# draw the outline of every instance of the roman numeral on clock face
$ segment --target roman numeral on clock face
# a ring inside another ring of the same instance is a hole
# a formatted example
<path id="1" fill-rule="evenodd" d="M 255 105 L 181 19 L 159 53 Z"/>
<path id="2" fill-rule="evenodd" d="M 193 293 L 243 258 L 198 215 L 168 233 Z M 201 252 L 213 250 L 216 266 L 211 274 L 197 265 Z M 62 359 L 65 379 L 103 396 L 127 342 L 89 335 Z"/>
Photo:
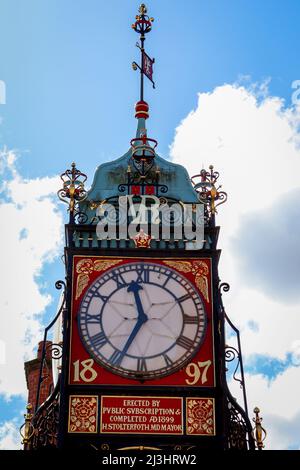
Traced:
<path id="1" fill-rule="evenodd" d="M 180 302 L 183 302 L 190 299 L 191 297 L 189 293 L 186 294 L 182 296 L 177 299 L 179 303 Z"/>
<path id="2" fill-rule="evenodd" d="M 196 316 L 191 316 L 184 314 L 183 317 L 183 322 L 186 324 L 197 324 L 198 322 L 198 317 Z"/>
<path id="3" fill-rule="evenodd" d="M 121 364 L 123 357 L 123 353 L 117 350 L 116 349 L 112 355 L 111 355 L 110 359 L 110 363 L 114 365 L 115 366 L 119 366 Z"/>
<path id="4" fill-rule="evenodd" d="M 92 324 L 98 324 L 100 322 L 101 316 L 100 314 L 94 315 L 88 314 L 87 312 L 85 319 L 87 323 Z"/>
<path id="5" fill-rule="evenodd" d="M 102 332 L 98 333 L 92 337 L 91 336 L 91 341 L 94 347 L 101 348 L 107 343 L 107 338 L 103 332 L 101 331 Z"/>
<path id="6" fill-rule="evenodd" d="M 184 336 L 180 336 L 175 343 L 182 347 L 188 350 L 192 348 L 194 346 L 194 342 L 191 339 Z"/>
<path id="7" fill-rule="evenodd" d="M 173 362 L 172 361 L 167 354 L 163 354 L 163 357 L 165 361 L 167 367 L 172 366 Z"/>
<path id="8" fill-rule="evenodd" d="M 114 272 L 112 276 L 112 279 L 116 282 L 117 286 L 118 289 L 123 287 L 126 286 L 126 283 L 121 273 Z"/>
<path id="9" fill-rule="evenodd" d="M 137 269 L 137 277 L 136 282 L 147 283 L 149 283 L 149 269 L 142 267 L 138 268 Z"/>
<path id="10" fill-rule="evenodd" d="M 137 371 L 140 372 L 146 372 L 147 370 L 146 360 L 143 358 L 138 358 L 137 365 Z"/>
<path id="11" fill-rule="evenodd" d="M 93 293 L 93 297 L 100 298 L 102 301 L 103 302 L 105 303 L 107 301 L 108 297 L 109 296 L 102 295 L 99 291 L 95 290 Z"/>

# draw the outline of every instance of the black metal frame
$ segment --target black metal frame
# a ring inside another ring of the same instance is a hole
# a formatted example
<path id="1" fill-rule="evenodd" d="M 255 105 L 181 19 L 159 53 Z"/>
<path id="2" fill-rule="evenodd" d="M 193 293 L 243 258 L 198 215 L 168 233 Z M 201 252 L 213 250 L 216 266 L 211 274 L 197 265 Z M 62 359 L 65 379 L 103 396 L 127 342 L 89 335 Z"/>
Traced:
<path id="1" fill-rule="evenodd" d="M 37 389 L 35 405 L 35 412 L 37 412 L 39 405 L 40 391 L 42 383 L 45 378 L 43 375 L 43 370 L 45 366 L 46 362 L 46 355 L 47 351 L 51 346 L 51 358 L 58 360 L 62 357 L 62 345 L 54 343 L 51 343 L 51 345 L 46 345 L 49 330 L 51 330 L 64 310 L 65 308 L 66 285 L 64 281 L 60 280 L 55 283 L 56 289 L 61 290 L 64 286 L 63 295 L 63 299 L 59 310 L 54 318 L 48 325 L 44 330 L 43 345 L 40 366 Z"/>
<path id="2" fill-rule="evenodd" d="M 38 409 L 32 418 L 31 425 L 32 433 L 29 442 L 26 447 L 26 450 L 57 448 L 58 442 L 58 437 L 60 422 L 60 408 L 61 410 L 60 401 L 60 376 L 56 385 L 52 393 L 48 398 Z"/>
<path id="3" fill-rule="evenodd" d="M 220 299 L 219 304 L 221 316 L 222 317 L 224 362 L 225 369 L 224 392 L 225 397 L 224 410 L 224 416 L 226 416 L 226 427 L 227 449 L 244 450 L 255 450 L 255 442 L 253 438 L 252 427 L 248 414 L 248 410 L 243 363 L 241 347 L 240 334 L 239 330 L 232 322 L 227 315 L 222 300 L 222 291 L 227 293 L 230 289 L 229 283 L 220 283 L 218 290 Z M 227 371 L 226 364 L 236 360 L 236 365 L 232 376 L 235 381 L 239 382 L 243 396 L 243 408 L 239 405 L 237 401 L 232 395 L 228 385 L 226 374 Z M 235 333 L 238 345 L 237 349 L 225 343 L 226 336 L 225 331 L 226 322 L 230 326 Z M 240 378 L 236 376 L 239 370 Z"/>

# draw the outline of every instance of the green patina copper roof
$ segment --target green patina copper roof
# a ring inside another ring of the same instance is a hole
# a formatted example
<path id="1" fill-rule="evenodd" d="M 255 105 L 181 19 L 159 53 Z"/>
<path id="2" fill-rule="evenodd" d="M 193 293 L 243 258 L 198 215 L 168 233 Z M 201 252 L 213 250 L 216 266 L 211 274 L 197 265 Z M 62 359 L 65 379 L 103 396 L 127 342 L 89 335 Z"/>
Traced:
<path id="1" fill-rule="evenodd" d="M 115 160 L 100 165 L 96 170 L 93 182 L 87 196 L 87 201 L 99 201 L 123 194 L 118 191 L 118 185 L 126 182 L 126 176 L 127 168 L 131 158 L 132 152 L 130 148 L 122 157 Z M 173 163 L 155 154 L 155 164 L 159 167 L 160 173 L 160 184 L 164 184 L 168 186 L 168 192 L 162 195 L 168 198 L 178 199 L 184 202 L 199 202 L 197 194 L 192 185 L 188 174 L 186 170 L 183 166 Z M 137 137 L 139 137 L 142 129 L 145 129 L 145 119 L 138 119 Z"/>

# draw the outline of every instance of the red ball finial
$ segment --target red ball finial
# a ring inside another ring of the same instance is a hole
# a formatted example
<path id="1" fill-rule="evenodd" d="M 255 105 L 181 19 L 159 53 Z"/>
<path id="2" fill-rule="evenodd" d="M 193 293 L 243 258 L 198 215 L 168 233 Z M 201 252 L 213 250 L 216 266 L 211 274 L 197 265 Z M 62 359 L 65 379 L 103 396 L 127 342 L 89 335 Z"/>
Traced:
<path id="1" fill-rule="evenodd" d="M 144 101 L 138 101 L 135 106 L 135 116 L 137 119 L 142 118 L 147 119 L 149 116 L 149 105 Z"/>

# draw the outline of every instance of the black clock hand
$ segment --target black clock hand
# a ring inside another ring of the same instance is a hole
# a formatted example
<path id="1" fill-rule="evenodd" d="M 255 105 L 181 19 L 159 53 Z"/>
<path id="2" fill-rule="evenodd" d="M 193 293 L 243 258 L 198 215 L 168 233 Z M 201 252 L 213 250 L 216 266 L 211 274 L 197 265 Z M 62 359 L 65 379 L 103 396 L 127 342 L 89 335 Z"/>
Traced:
<path id="1" fill-rule="evenodd" d="M 145 322 L 145 320 L 140 320 L 138 319 L 136 324 L 129 337 L 122 351 L 122 358 L 124 357 L 137 334 L 142 326 Z"/>
<path id="2" fill-rule="evenodd" d="M 142 320 L 144 322 L 148 320 L 148 318 L 144 311 L 139 294 L 139 290 L 143 290 L 143 287 L 135 281 L 131 281 L 131 282 L 128 288 L 127 287 L 127 292 L 133 292 L 138 312 L 138 320 Z"/>
<path id="3" fill-rule="evenodd" d="M 122 351 L 122 357 L 125 355 L 137 334 L 140 329 L 142 326 L 148 319 L 147 315 L 144 312 L 143 308 L 139 294 L 139 290 L 140 290 L 144 289 L 137 282 L 133 281 L 132 280 L 127 290 L 129 292 L 133 292 L 138 312 L 138 315 L 137 322 L 128 339 Z"/>

